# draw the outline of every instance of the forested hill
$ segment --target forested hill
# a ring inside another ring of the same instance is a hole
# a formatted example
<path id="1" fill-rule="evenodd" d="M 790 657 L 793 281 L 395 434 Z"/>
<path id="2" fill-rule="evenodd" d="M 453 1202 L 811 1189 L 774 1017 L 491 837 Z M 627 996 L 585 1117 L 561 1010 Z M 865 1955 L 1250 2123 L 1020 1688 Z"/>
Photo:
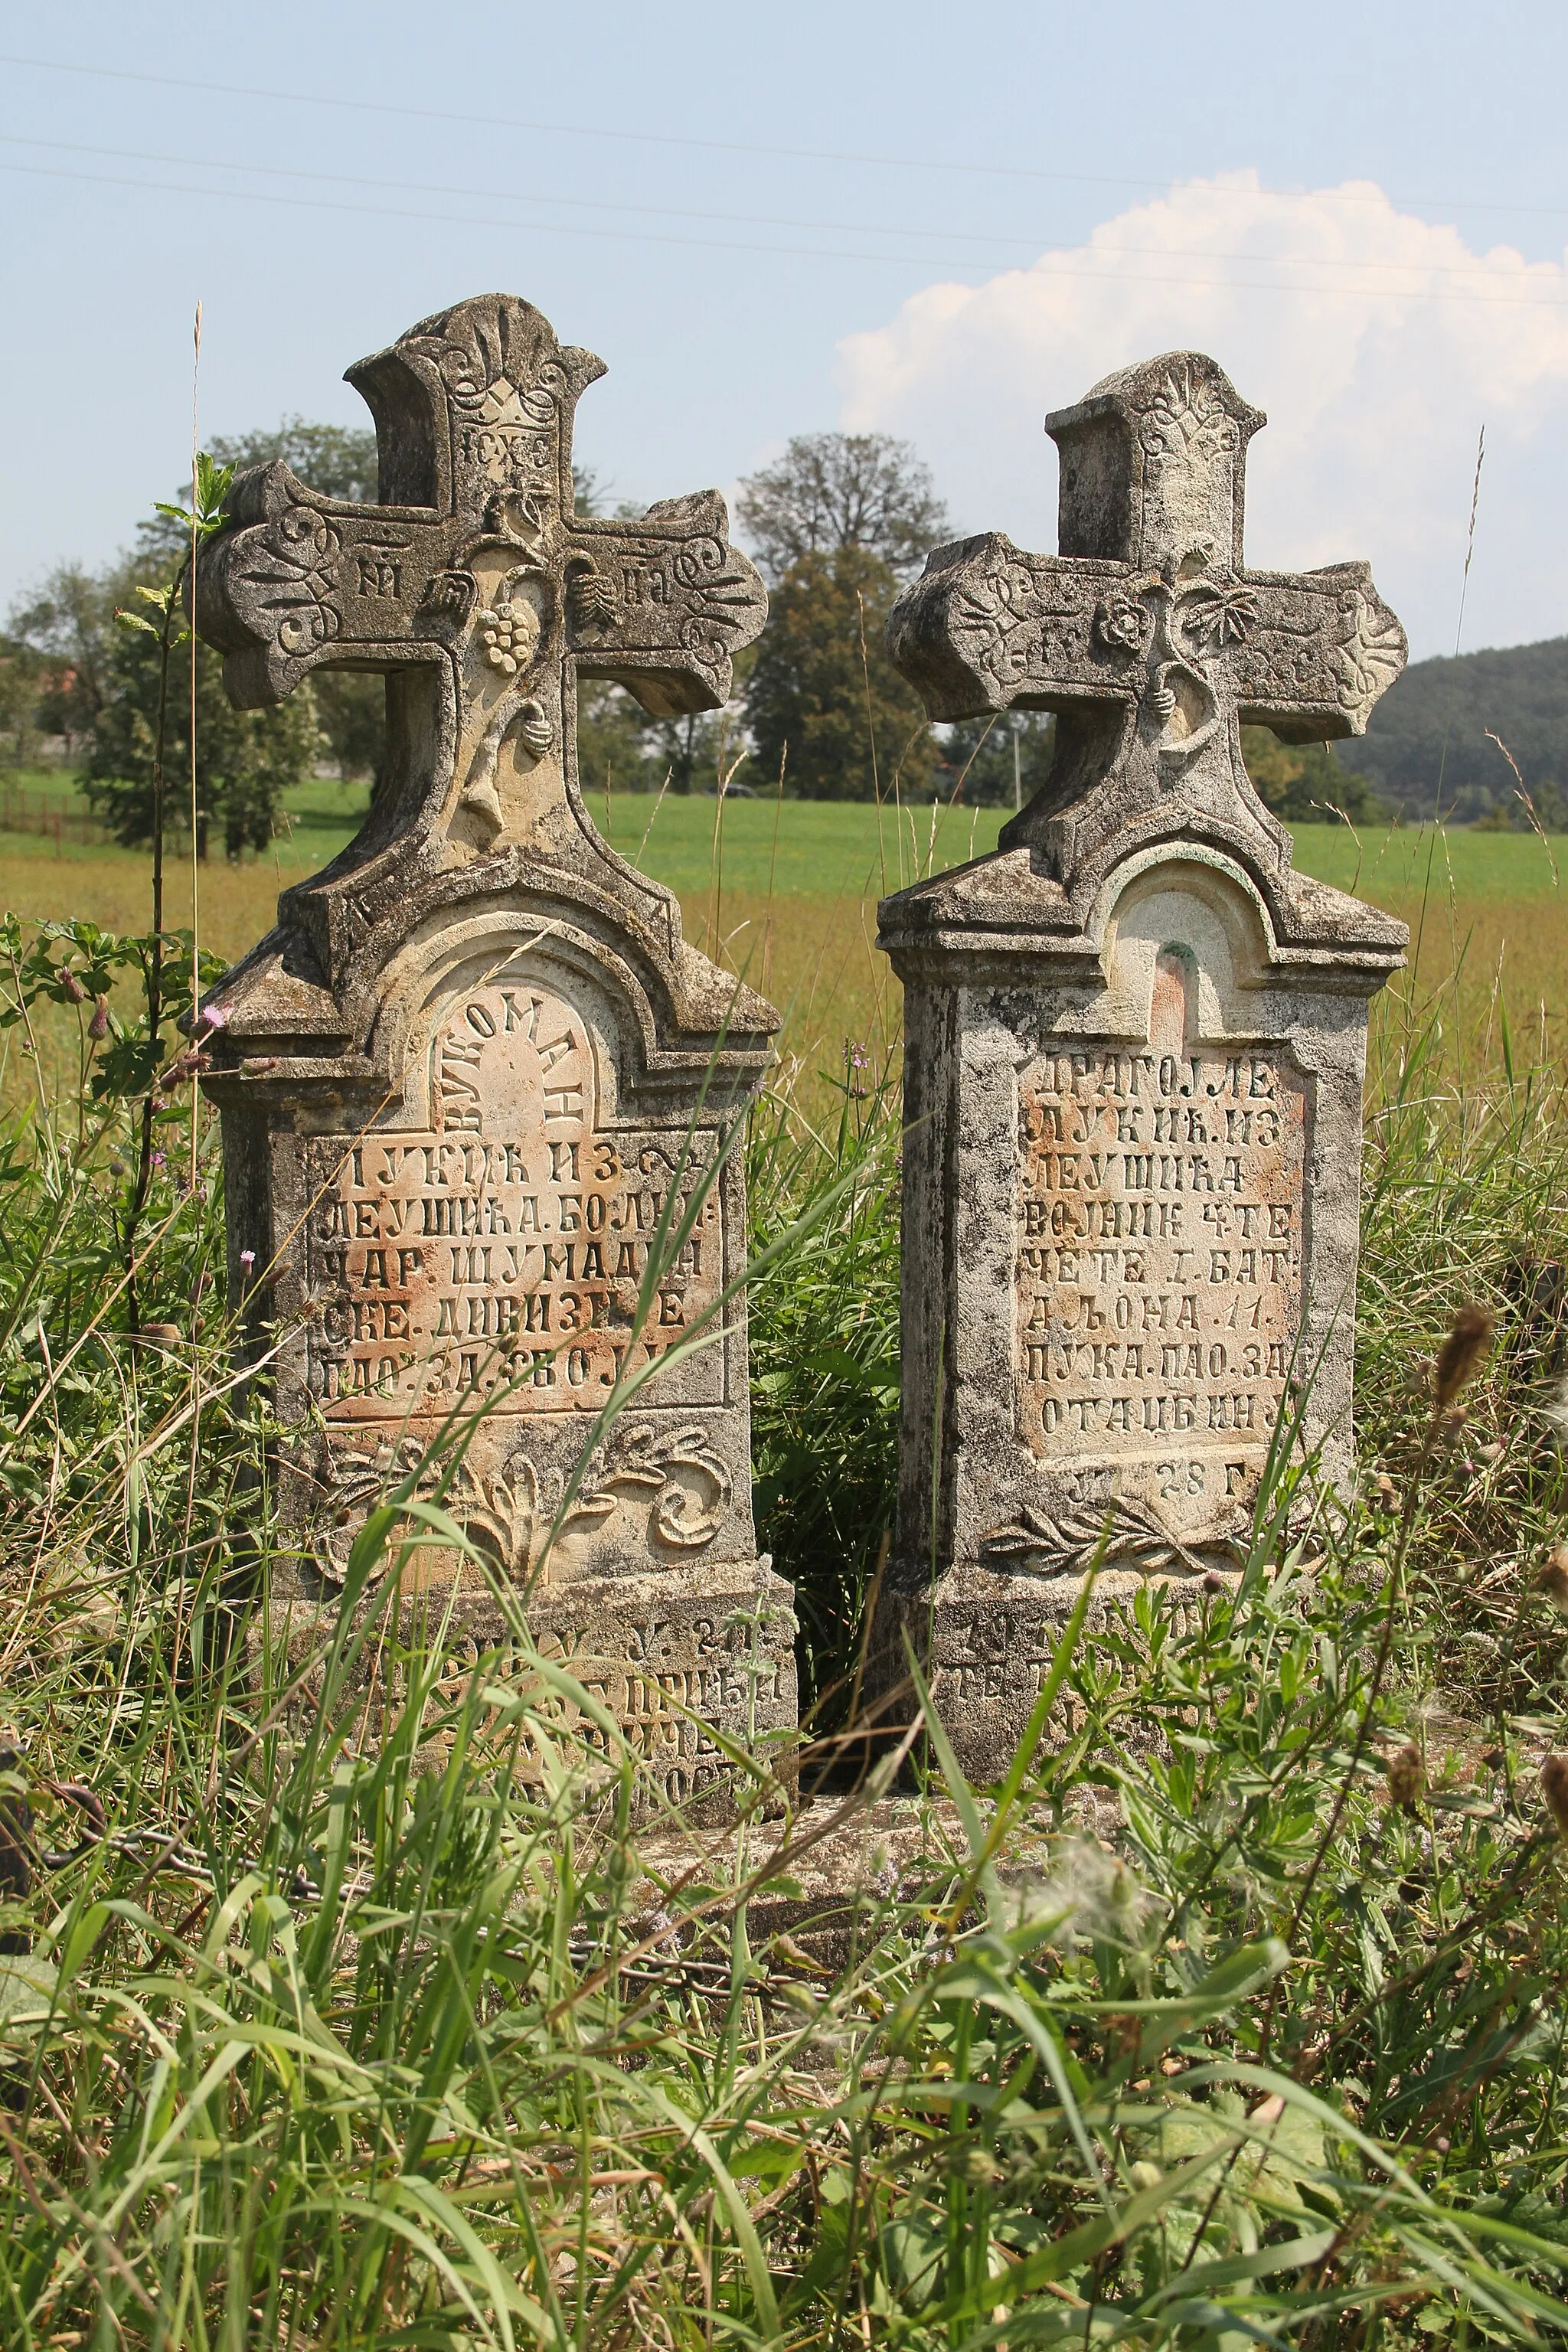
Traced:
<path id="1" fill-rule="evenodd" d="M 1547 823 L 1561 823 L 1568 808 L 1568 635 L 1537 643 L 1422 661 L 1410 666 L 1374 709 L 1365 738 L 1335 746 L 1343 766 L 1366 775 L 1381 797 L 1403 807 L 1410 817 L 1431 814 L 1441 762 L 1443 810 L 1461 823 L 1484 817 L 1492 807 L 1508 807 L 1522 817 L 1512 775 L 1488 730 L 1501 738 L 1517 761 L 1526 787 Z"/>

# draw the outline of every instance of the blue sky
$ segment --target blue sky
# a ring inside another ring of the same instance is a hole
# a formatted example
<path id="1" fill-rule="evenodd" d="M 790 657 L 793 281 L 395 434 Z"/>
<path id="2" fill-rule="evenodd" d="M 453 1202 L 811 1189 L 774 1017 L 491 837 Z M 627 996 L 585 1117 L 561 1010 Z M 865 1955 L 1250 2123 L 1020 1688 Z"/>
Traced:
<path id="1" fill-rule="evenodd" d="M 59 557 L 104 560 L 180 473 L 189 438 L 191 312 L 205 304 L 201 418 L 209 434 L 306 416 L 362 421 L 341 371 L 434 309 L 491 288 L 525 295 L 610 366 L 579 410 L 578 452 L 623 496 L 649 499 L 736 479 L 799 431 L 846 423 L 908 433 L 930 461 L 961 529 L 1005 528 L 1023 544 L 1054 545 L 1055 459 L 1038 420 L 1110 369 L 1173 344 L 1212 349 L 1273 421 L 1252 451 L 1248 549 L 1257 562 L 1288 566 L 1366 554 L 1422 654 L 1453 644 L 1478 430 L 1489 433 L 1464 641 L 1472 646 L 1568 632 L 1568 580 L 1558 554 L 1568 520 L 1568 198 L 1561 128 L 1568 13 L 1542 6 L 1158 6 L 873 5 L 417 8 L 411 5 L 110 7 L 92 0 L 66 13 L 0 8 L 0 161 L 8 208 L 1 603 Z"/>

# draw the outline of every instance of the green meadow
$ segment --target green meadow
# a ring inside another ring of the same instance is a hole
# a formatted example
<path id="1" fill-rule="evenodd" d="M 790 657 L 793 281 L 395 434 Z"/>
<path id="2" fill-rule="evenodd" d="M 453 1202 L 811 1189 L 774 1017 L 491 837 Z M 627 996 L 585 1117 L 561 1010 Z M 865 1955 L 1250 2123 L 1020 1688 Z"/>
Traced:
<path id="1" fill-rule="evenodd" d="M 688 937 L 773 997 L 785 1015 L 784 1051 L 812 1068 L 835 1065 L 846 1039 L 891 1047 L 899 1035 L 899 986 L 874 946 L 877 898 L 929 874 L 991 851 L 1009 812 L 1003 810 L 688 796 L 592 796 L 588 813 L 616 850 L 679 894 Z M 1447 1018 L 1495 1030 L 1500 1011 L 1514 1031 L 1550 1042 L 1568 1009 L 1567 838 L 1410 826 L 1362 829 L 1325 823 L 1295 828 L 1296 864 L 1314 877 L 1361 895 L 1407 920 L 1419 958 L 1402 987 L 1414 1005 L 1446 998 Z M 320 780 L 288 795 L 285 830 L 268 854 L 233 866 L 216 857 L 195 872 L 195 917 L 204 943 L 227 958 L 242 952 L 268 928 L 278 891 L 325 864 L 351 837 L 365 804 L 365 790 Z M 0 897 L 27 918 L 87 917 L 120 932 L 146 926 L 150 864 L 144 853 L 0 831 Z M 175 853 L 170 861 L 170 920 L 192 921 L 192 862 Z M 81 807 L 73 779 L 46 771 L 15 780 L 66 807 Z"/>

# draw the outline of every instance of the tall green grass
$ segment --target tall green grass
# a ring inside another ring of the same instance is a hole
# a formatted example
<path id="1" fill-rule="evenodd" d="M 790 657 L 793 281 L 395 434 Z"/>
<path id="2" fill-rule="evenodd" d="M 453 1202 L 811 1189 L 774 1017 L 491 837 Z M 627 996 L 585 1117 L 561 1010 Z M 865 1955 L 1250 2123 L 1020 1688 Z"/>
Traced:
<path id="1" fill-rule="evenodd" d="M 1047 1746 L 1041 1715 L 1000 1790 L 967 1790 L 935 1723 L 860 1786 L 795 1810 L 776 1782 L 728 1832 L 683 1823 L 558 1666 L 457 1661 L 438 1632 L 383 1614 L 379 1717 L 342 1630 L 310 1657 L 268 1655 L 260 1605 L 272 1556 L 263 1400 L 235 1384 L 214 1129 L 176 1087 L 159 1109 L 132 1335 L 122 1278 L 138 1107 L 94 1087 L 90 1010 L 58 982 L 4 1032 L 33 1089 L 0 1151 L 0 1571 L 5 1586 L 0 1865 L 0 2335 L 16 2347 L 814 2346 L 1379 2344 L 1557 2338 L 1566 2322 L 1563 1852 L 1535 1785 L 1541 1755 L 1563 1740 L 1563 1622 L 1536 1578 L 1563 1530 L 1559 1323 L 1567 1208 L 1560 1099 L 1494 1013 L 1489 1036 L 1457 1032 L 1455 1003 L 1391 1001 L 1375 1038 L 1361 1331 L 1363 1493 L 1337 1500 L 1277 1476 L 1240 1589 L 1151 1588 L 1100 1631 L 1064 1636 Z M 758 1250 L 773 1254 L 752 1299 L 760 1534 L 801 1592 L 803 1660 L 818 1723 L 841 1726 L 891 1497 L 897 1364 L 897 1088 L 854 1049 L 816 1090 L 759 1108 L 750 1155 Z M 1429 1361 L 1458 1303 L 1477 1297 L 1501 1317 L 1500 1339 L 1457 1418 L 1432 1423 Z M 419 1528 L 395 1507 L 372 1517 L 352 1573 L 369 1596 Z"/>
<path id="2" fill-rule="evenodd" d="M 4 934 L 0 1166 L 0 2328 L 18 2347 L 847 2346 L 1363 2344 L 1560 2336 L 1564 2322 L 1562 1845 L 1535 1782 L 1562 1723 L 1563 1339 L 1563 1128 L 1556 1086 L 1509 1032 L 1502 993 L 1388 1000 L 1376 1035 L 1362 1326 L 1364 1490 L 1335 1497 L 1276 1465 L 1241 1583 L 1153 1588 L 1090 1633 L 1083 1595 L 1009 1775 L 996 1790 L 965 1788 L 911 1660 L 916 1733 L 846 1787 L 860 1643 L 890 1523 L 898 1368 L 897 1018 L 876 995 L 876 1040 L 787 1064 L 751 1127 L 758 1530 L 798 1590 L 811 1746 L 798 1778 L 737 1759 L 741 1819 L 719 1832 L 674 1814 L 591 1696 L 530 1645 L 525 1595 L 500 1591 L 509 1648 L 487 1658 L 395 1601 L 409 1549 L 463 1545 L 441 1485 L 462 1435 L 369 1514 L 335 1622 L 284 1646 L 265 1607 L 283 1538 L 269 1511 L 266 1394 L 241 1383 L 222 1277 L 220 1163 L 172 1027 L 181 999 L 145 1003 L 195 957 L 75 925 Z M 709 945 L 768 984 L 790 891 L 859 895 L 990 841 L 879 812 L 820 814 L 781 851 L 771 809 L 685 810 L 667 853 L 705 892 Z M 1462 1408 L 1433 1411 L 1431 1361 L 1456 1307 L 1480 1299 L 1503 1337 Z"/>

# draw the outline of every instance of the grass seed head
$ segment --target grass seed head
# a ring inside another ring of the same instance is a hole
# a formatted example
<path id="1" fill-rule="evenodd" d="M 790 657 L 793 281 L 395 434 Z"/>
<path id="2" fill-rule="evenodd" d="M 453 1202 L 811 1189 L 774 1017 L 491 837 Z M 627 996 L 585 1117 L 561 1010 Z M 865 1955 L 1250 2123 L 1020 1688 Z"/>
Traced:
<path id="1" fill-rule="evenodd" d="M 1450 1406 L 1477 1373 L 1490 1347 L 1496 1329 L 1497 1318 L 1489 1310 L 1471 1302 L 1458 1308 L 1449 1331 L 1437 1354 L 1433 1377 L 1435 1411 L 1442 1412 Z"/>
<path id="2" fill-rule="evenodd" d="M 1424 1795 L 1426 1784 L 1425 1768 L 1420 1749 L 1414 1742 L 1407 1742 L 1384 1766 L 1390 1802 L 1407 1811 L 1414 1811 Z"/>
<path id="3" fill-rule="evenodd" d="M 1568 1756 L 1553 1753 L 1543 1761 L 1541 1777 L 1543 1798 L 1560 1836 L 1568 1843 Z"/>

